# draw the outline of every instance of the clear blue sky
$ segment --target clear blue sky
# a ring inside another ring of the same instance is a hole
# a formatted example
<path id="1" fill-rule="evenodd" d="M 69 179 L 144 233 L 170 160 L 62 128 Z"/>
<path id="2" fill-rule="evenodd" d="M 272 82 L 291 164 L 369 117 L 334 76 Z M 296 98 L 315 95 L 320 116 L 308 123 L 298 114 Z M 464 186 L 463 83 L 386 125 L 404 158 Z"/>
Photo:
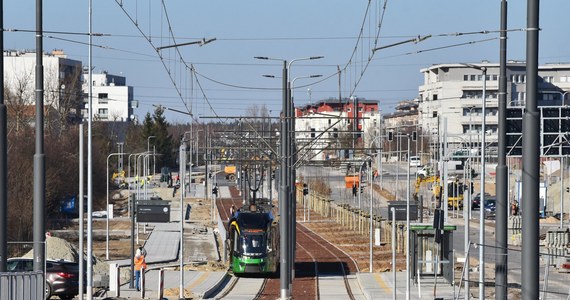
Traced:
<path id="1" fill-rule="evenodd" d="M 282 64 L 276 61 L 254 60 L 253 56 L 266 56 L 290 60 L 310 56 L 325 56 L 320 61 L 296 61 L 290 70 L 292 78 L 316 74 L 331 78 L 309 87 L 303 86 L 316 81 L 302 78 L 295 81 L 295 105 L 338 96 L 337 66 L 345 69 L 341 78 L 342 97 L 355 96 L 379 100 L 383 111 L 391 112 L 398 101 L 415 98 L 422 79 L 419 70 L 432 64 L 463 62 L 498 61 L 499 41 L 478 42 L 465 46 L 450 46 L 499 37 L 498 33 L 450 36 L 435 35 L 499 30 L 500 0 L 372 0 L 367 14 L 368 0 L 300 0 L 278 1 L 258 0 L 236 1 L 192 0 L 93 0 L 93 32 L 109 35 L 95 38 L 93 49 L 93 64 L 97 73 L 104 70 L 126 76 L 128 85 L 133 86 L 140 105 L 135 112 L 141 119 L 158 104 L 185 111 L 185 100 L 196 116 L 241 116 L 252 105 L 266 105 L 275 117 L 281 108 L 281 79 L 262 78 L 264 74 L 281 76 Z M 570 9 L 570 0 L 543 0 L 541 4 L 540 63 L 570 62 L 570 19 L 566 16 Z M 44 1 L 44 31 L 87 33 L 88 29 L 88 1 L 68 0 Z M 46 33 L 44 50 L 63 49 L 70 58 L 80 60 L 86 65 L 88 60 L 87 35 Z M 8 29 L 35 30 L 35 1 L 4 1 L 4 27 Z M 155 47 L 175 44 L 168 33 L 168 19 L 177 44 L 204 38 L 218 39 L 202 48 L 195 45 L 179 48 L 181 57 L 173 49 L 161 51 L 166 69 L 156 52 L 143 35 L 150 36 Z M 35 49 L 34 33 L 5 32 L 4 43 L 6 49 Z M 526 0 L 509 0 L 509 29 L 523 29 L 526 25 Z M 525 60 L 525 31 L 509 32 L 508 59 Z M 410 43 L 377 51 L 367 66 L 382 14 L 382 18 L 377 47 L 431 34 L 435 36 L 418 44 Z M 203 93 L 181 61 L 194 65 L 197 73 L 224 84 L 215 83 L 201 76 L 197 77 Z M 168 112 L 167 117 L 172 123 L 189 121 L 185 115 Z M 361 41 L 356 43 L 365 17 Z M 178 95 L 172 80 L 176 83 L 183 97 Z M 136 21 L 138 29 L 129 17 Z"/>

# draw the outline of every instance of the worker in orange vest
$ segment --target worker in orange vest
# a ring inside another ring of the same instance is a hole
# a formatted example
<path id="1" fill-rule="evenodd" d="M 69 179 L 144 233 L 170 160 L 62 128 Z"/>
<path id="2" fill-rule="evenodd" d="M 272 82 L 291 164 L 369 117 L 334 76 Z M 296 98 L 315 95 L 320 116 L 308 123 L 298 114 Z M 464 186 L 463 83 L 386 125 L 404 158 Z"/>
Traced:
<path id="1" fill-rule="evenodd" d="M 140 288 L 139 284 L 141 275 L 141 271 L 144 272 L 147 268 L 146 259 L 145 261 L 146 251 L 143 247 L 139 247 L 136 252 L 134 259 L 135 279 L 135 288 L 140 292 Z"/>

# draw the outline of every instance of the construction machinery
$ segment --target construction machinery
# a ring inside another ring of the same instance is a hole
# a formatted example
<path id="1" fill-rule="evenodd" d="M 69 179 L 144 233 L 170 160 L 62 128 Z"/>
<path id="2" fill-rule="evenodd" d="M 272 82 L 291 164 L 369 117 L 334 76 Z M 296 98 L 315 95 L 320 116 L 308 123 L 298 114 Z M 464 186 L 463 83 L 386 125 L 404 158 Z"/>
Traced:
<path id="1" fill-rule="evenodd" d="M 226 179 L 231 181 L 235 181 L 236 179 L 236 166 L 234 165 L 228 165 L 224 167 L 224 171 L 226 174 Z"/>
<path id="2" fill-rule="evenodd" d="M 460 182 L 456 179 L 447 181 L 448 187 L 448 193 L 447 202 L 448 208 L 462 209 L 463 207 L 464 191 L 466 190 L 464 184 Z M 433 183 L 432 189 L 434 198 L 437 199 L 441 199 L 441 195 L 443 191 L 439 176 L 418 177 L 415 184 L 415 191 L 413 196 L 417 201 L 419 193 L 422 184 L 429 183 Z"/>

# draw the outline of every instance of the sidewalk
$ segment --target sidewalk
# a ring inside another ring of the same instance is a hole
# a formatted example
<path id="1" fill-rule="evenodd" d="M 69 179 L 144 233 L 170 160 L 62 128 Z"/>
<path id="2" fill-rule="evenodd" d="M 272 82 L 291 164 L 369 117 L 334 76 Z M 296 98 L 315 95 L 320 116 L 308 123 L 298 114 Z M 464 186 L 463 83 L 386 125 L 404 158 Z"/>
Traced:
<path id="1" fill-rule="evenodd" d="M 159 290 L 159 270 L 164 268 L 163 291 L 178 298 L 178 292 L 175 296 L 167 289 L 179 288 L 181 272 L 174 269 L 179 266 L 180 238 L 180 207 L 179 194 L 173 199 L 170 194 L 170 188 L 164 193 L 169 196 L 161 195 L 166 200 L 171 200 L 171 223 L 149 223 L 146 229 L 150 231 L 149 237 L 143 245 L 147 252 L 146 261 L 149 269 L 145 273 L 145 299 L 157 299 Z M 216 238 L 209 227 L 205 233 L 205 226 L 200 222 L 184 221 L 184 236 L 185 244 L 184 248 L 185 264 L 190 262 L 201 263 L 211 260 L 220 260 L 218 252 L 213 253 L 210 249 L 217 249 Z M 226 276 L 226 272 L 187 271 L 183 273 L 184 279 L 183 285 L 185 289 L 191 291 L 196 297 L 202 297 L 223 282 Z M 109 291 L 104 299 L 143 299 L 141 292 L 129 287 L 130 283 L 128 279 L 122 279 L 118 298 L 116 291 Z M 203 198 L 204 187 L 199 184 L 191 189 L 185 202 L 189 201 L 189 198 L 196 199 Z M 123 268 L 128 270 L 127 275 L 130 271 L 130 259 L 110 261 L 107 262 L 117 264 L 121 267 L 121 273 L 124 274 Z M 229 187 L 219 187 L 221 197 L 230 197 Z"/>
<path id="2" fill-rule="evenodd" d="M 359 281 L 366 299 L 392 299 L 395 288 L 397 299 L 405 298 L 406 292 L 406 272 L 396 272 L 396 281 L 394 281 L 393 272 L 386 272 L 382 273 L 357 273 L 358 282 Z M 451 285 L 444 279 L 440 277 L 436 282 L 435 278 L 423 276 L 420 280 L 419 284 L 414 284 L 413 280 L 410 280 L 410 299 L 461 299 L 465 298 L 462 292 L 458 298 L 456 298 L 458 292 L 457 288 Z"/>

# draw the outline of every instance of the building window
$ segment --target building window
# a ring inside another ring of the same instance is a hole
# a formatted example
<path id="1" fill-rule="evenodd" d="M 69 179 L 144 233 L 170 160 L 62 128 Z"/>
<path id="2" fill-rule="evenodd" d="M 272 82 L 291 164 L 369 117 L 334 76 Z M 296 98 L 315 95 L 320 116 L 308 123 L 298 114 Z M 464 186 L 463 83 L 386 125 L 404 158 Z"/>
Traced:
<path id="1" fill-rule="evenodd" d="M 438 95 L 436 94 L 433 95 L 433 100 L 438 100 Z"/>
<path id="2" fill-rule="evenodd" d="M 548 83 L 552 83 L 553 81 L 553 76 L 544 76 L 543 78 L 544 82 Z"/>
<path id="3" fill-rule="evenodd" d="M 470 79 L 471 81 L 475 81 L 476 79 L 476 75 L 470 75 Z"/>
<path id="4" fill-rule="evenodd" d="M 493 76 L 492 74 L 492 79 L 493 81 L 497 81 L 498 79 L 498 75 L 494 74 Z"/>
<path id="5" fill-rule="evenodd" d="M 315 138 L 315 128 L 312 128 L 310 129 L 311 133 L 311 138 Z"/>
<path id="6" fill-rule="evenodd" d="M 332 120 L 330 119 L 328 119 L 328 125 L 331 125 L 332 124 Z"/>
<path id="7" fill-rule="evenodd" d="M 100 116 L 104 116 L 106 117 L 108 113 L 108 109 L 106 108 L 100 108 L 98 109 L 98 113 Z"/>
<path id="8" fill-rule="evenodd" d="M 469 81 L 469 75 L 464 75 L 463 80 L 465 81 Z"/>
<path id="9" fill-rule="evenodd" d="M 108 94 L 106 93 L 99 93 L 98 96 L 98 100 L 99 104 L 107 104 L 108 102 Z"/>
<path id="10" fill-rule="evenodd" d="M 565 82 L 563 83 L 570 82 L 570 76 L 561 76 L 560 78 L 560 82 Z"/>

